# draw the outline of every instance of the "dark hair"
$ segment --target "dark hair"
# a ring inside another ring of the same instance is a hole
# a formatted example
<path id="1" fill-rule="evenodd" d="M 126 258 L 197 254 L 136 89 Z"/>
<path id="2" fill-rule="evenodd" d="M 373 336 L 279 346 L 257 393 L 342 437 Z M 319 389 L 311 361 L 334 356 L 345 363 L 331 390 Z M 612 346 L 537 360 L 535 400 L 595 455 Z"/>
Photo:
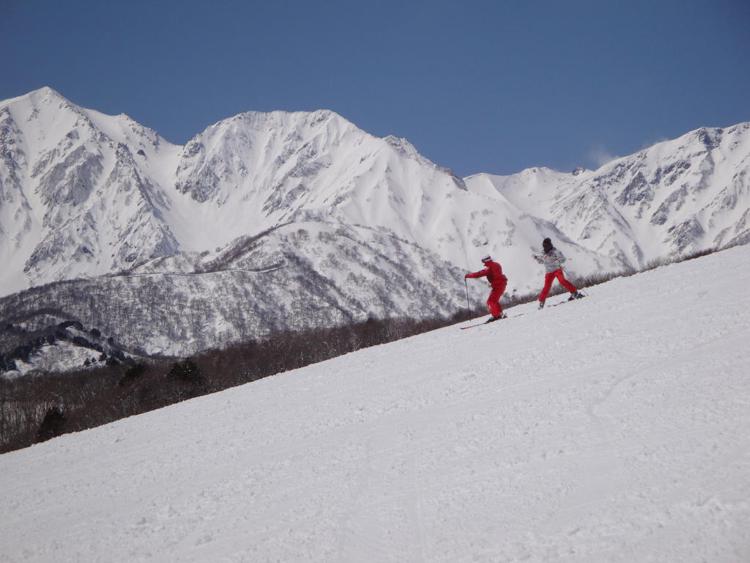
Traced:
<path id="1" fill-rule="evenodd" d="M 554 247 L 552 243 L 550 238 L 545 238 L 543 241 L 542 245 L 545 253 L 549 253 Z"/>

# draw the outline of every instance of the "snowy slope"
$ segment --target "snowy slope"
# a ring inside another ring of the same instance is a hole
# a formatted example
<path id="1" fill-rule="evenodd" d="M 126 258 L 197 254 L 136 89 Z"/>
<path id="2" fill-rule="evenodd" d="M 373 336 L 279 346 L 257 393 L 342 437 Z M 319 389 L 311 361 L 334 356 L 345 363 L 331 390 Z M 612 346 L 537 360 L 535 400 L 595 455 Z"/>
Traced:
<path id="1" fill-rule="evenodd" d="M 747 284 L 750 278 L 747 246 L 593 287 L 589 298 L 539 312 L 530 307 L 512 309 L 516 318 L 463 332 L 453 327 L 363 351 L 1 456 L 4 506 L 0 561 L 106 560 L 111 561 L 543 561 L 628 562 L 636 561 L 735 562 L 750 560 L 750 358 Z"/>

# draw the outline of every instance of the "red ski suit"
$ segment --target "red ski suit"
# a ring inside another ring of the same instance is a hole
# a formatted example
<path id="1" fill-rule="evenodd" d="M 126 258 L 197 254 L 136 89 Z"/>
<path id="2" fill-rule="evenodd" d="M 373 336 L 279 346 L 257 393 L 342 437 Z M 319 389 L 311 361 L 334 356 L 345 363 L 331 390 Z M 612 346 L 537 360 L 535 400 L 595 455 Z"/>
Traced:
<path id="1" fill-rule="evenodd" d="M 465 275 L 465 278 L 476 278 L 487 277 L 492 289 L 487 301 L 487 306 L 491 315 L 496 318 L 502 316 L 502 308 L 500 304 L 500 299 L 506 288 L 507 282 L 507 278 L 503 274 L 501 265 L 494 261 L 490 260 L 484 263 L 485 267 L 483 270 L 471 273 Z"/>
<path id="2" fill-rule="evenodd" d="M 539 301 L 543 303 L 546 299 L 548 295 L 555 277 L 565 289 L 572 293 L 576 292 L 577 288 L 565 278 L 562 268 L 559 268 L 551 272 L 547 272 L 545 275 L 545 282 L 542 290 L 539 296 Z"/>

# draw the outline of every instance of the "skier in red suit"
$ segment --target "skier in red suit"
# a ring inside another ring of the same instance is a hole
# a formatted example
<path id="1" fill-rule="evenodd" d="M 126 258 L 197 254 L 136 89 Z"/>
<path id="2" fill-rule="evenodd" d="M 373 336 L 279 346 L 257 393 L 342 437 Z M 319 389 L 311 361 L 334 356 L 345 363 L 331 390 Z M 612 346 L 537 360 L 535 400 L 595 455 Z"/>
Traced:
<path id="1" fill-rule="evenodd" d="M 489 311 L 492 316 L 487 322 L 498 320 L 504 317 L 500 303 L 500 299 L 506 289 L 507 279 L 505 275 L 503 275 L 502 268 L 500 264 L 492 260 L 491 256 L 488 255 L 481 259 L 485 267 L 484 269 L 476 272 L 466 274 L 465 279 L 487 277 L 492 289 L 487 301 L 487 306 Z"/>

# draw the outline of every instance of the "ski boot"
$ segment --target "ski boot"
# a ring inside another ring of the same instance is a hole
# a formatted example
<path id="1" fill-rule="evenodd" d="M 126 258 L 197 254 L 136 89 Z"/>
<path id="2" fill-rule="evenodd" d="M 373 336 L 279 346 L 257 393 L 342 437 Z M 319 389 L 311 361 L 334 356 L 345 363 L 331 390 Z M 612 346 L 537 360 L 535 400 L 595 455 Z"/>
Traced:
<path id="1" fill-rule="evenodd" d="M 503 313 L 498 317 L 491 317 L 484 323 L 486 324 L 499 320 L 507 318 L 507 314 Z"/>

